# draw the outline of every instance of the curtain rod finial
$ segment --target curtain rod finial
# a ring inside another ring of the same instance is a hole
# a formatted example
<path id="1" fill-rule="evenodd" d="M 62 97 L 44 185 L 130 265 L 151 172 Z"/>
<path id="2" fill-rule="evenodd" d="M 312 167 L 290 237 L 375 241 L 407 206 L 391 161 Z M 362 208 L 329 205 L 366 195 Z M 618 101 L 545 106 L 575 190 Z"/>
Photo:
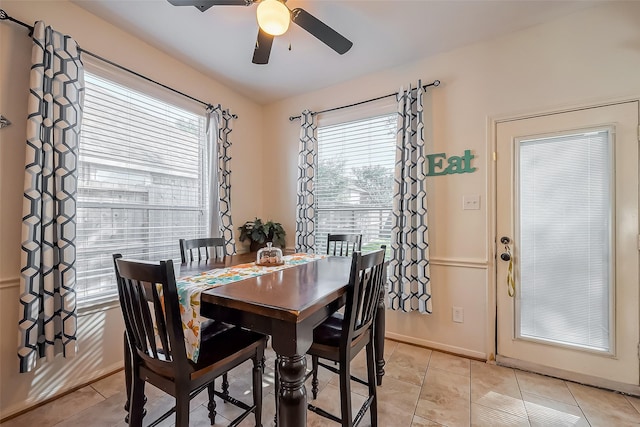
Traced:
<path id="1" fill-rule="evenodd" d="M 441 82 L 439 80 L 435 80 L 433 83 L 434 86 L 439 86 Z"/>
<path id="2" fill-rule="evenodd" d="M 0 129 L 3 128 L 7 127 L 12 124 L 11 121 L 2 115 L 0 115 Z"/>

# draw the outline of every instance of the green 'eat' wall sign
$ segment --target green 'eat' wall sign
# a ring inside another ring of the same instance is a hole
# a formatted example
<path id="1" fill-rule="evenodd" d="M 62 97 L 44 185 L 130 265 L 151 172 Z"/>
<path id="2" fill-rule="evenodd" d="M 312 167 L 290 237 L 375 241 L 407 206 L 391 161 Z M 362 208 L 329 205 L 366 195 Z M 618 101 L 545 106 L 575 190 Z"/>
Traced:
<path id="1" fill-rule="evenodd" d="M 471 150 L 465 150 L 464 155 L 462 156 L 455 156 L 447 157 L 445 153 L 430 154 L 426 155 L 427 161 L 427 176 L 435 176 L 451 174 L 472 173 L 477 169 L 471 166 L 471 160 L 475 157 L 471 152 Z M 444 162 L 444 161 L 446 161 L 446 166 Z"/>

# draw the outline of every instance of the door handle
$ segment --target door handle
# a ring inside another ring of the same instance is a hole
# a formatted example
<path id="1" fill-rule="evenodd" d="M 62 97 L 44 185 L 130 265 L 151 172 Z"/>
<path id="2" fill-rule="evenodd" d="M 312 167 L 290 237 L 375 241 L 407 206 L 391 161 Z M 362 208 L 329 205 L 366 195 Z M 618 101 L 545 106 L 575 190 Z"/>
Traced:
<path id="1" fill-rule="evenodd" d="M 504 245 L 504 251 L 500 256 L 500 258 L 504 261 L 511 261 L 511 253 L 510 246 L 511 240 L 508 236 L 504 236 L 500 238 L 500 242 Z"/>
<path id="2" fill-rule="evenodd" d="M 509 263 L 507 273 L 507 279 L 506 277 L 508 295 L 512 298 L 515 294 L 515 280 L 513 272 L 513 259 L 510 244 L 512 243 L 510 238 L 506 236 L 502 236 L 500 241 L 504 246 L 504 252 L 500 256 L 501 260 Z"/>

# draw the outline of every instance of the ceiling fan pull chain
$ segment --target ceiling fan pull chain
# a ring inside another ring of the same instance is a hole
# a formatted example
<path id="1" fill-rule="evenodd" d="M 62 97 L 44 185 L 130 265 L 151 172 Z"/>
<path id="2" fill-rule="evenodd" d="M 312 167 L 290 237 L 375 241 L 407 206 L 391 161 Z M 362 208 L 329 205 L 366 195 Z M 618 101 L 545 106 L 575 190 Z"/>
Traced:
<path id="1" fill-rule="evenodd" d="M 291 51 L 292 49 L 291 43 L 289 43 L 289 45 L 288 50 Z"/>

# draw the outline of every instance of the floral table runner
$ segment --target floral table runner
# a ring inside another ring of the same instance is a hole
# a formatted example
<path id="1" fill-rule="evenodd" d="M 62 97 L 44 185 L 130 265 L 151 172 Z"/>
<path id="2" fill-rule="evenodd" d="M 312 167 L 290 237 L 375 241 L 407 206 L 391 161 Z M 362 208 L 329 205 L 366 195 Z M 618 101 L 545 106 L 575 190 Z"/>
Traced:
<path id="1" fill-rule="evenodd" d="M 200 344 L 200 325 L 204 320 L 200 315 L 201 295 L 203 291 L 238 281 L 289 268 L 298 265 L 319 260 L 328 256 L 322 255 L 299 253 L 283 257 L 284 265 L 269 267 L 256 266 L 255 263 L 247 263 L 225 268 L 208 271 L 191 276 L 178 279 L 176 284 L 179 300 L 187 357 L 196 363 L 198 359 Z"/>

